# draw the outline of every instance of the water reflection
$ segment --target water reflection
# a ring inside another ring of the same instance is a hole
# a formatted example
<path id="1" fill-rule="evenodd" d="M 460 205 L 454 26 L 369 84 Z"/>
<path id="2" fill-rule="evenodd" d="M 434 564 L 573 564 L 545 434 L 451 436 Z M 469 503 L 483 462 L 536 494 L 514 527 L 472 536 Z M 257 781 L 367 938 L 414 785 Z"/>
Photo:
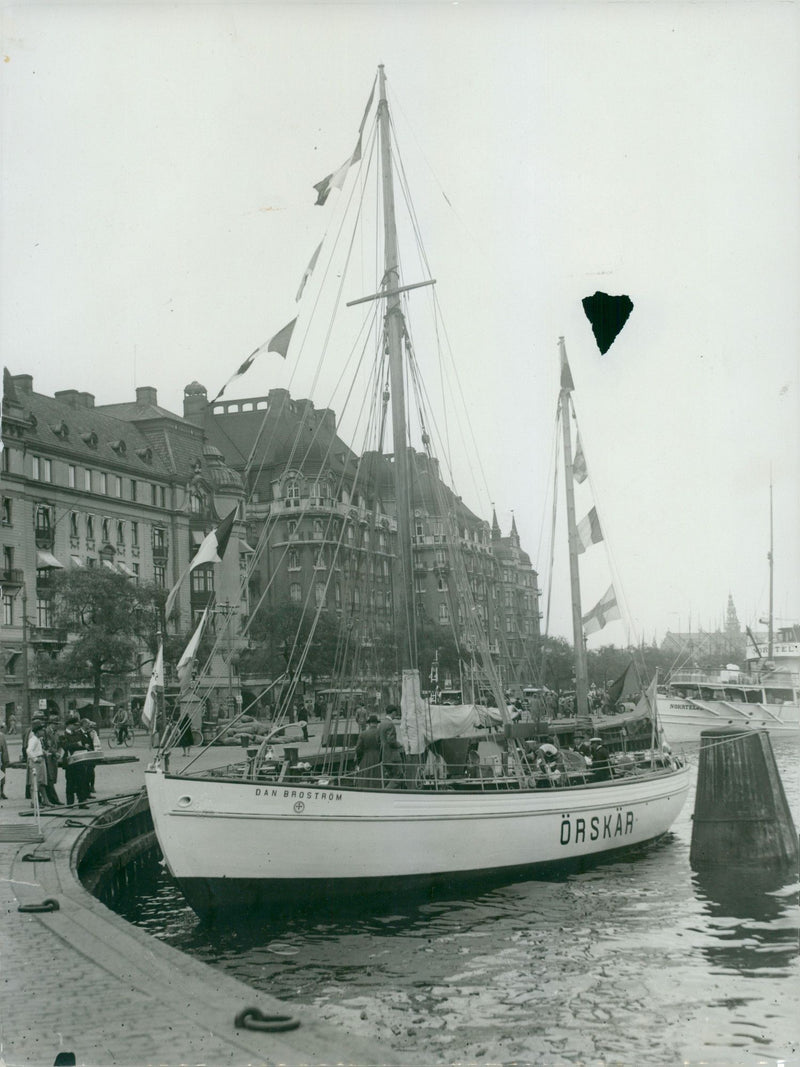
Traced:
<path id="1" fill-rule="evenodd" d="M 705 931 L 713 938 L 703 946 L 703 952 L 715 969 L 749 975 L 769 970 L 776 974 L 785 973 L 797 957 L 798 891 L 796 872 L 755 869 L 710 868 L 692 873 L 692 879 L 696 894 L 706 916 Z"/>

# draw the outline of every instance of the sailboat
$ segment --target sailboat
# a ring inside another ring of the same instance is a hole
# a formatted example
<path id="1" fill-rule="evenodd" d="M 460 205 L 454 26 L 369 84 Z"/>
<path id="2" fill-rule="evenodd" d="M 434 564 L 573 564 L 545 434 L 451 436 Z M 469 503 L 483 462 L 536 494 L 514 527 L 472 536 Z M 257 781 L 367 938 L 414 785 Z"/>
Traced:
<path id="1" fill-rule="evenodd" d="M 223 917 L 276 902 L 331 898 L 479 881 L 488 876 L 528 877 L 538 868 L 572 864 L 652 841 L 667 832 L 683 806 L 689 786 L 689 770 L 681 761 L 654 751 L 617 765 L 592 767 L 575 751 L 543 760 L 540 746 L 510 719 L 503 688 L 469 585 L 459 544 L 458 497 L 445 496 L 442 535 L 450 577 L 463 593 L 464 619 L 472 653 L 481 659 L 492 698 L 483 704 L 439 705 L 422 696 L 416 651 L 411 453 L 405 387 L 416 375 L 405 308 L 408 291 L 433 282 L 401 284 L 395 219 L 393 153 L 385 71 L 381 65 L 377 77 L 377 118 L 383 213 L 383 260 L 372 300 L 381 305 L 383 326 L 376 346 L 387 360 L 387 389 L 375 389 L 376 399 L 391 399 L 392 445 L 392 487 L 398 575 L 393 602 L 398 669 L 402 684 L 397 735 L 405 753 L 400 778 L 383 767 L 366 776 L 349 761 L 275 759 L 270 736 L 240 764 L 207 771 L 170 772 L 166 749 L 158 752 L 146 773 L 146 786 L 156 834 L 168 869 L 197 913 L 205 917 Z M 578 699 L 587 738 L 591 730 L 578 571 L 578 540 L 572 493 L 572 450 L 568 410 L 572 386 L 563 339 L 561 343 L 564 452 Z M 440 740 L 480 737 L 478 765 L 456 765 L 441 756 Z M 290 671 L 283 704 L 287 710 L 301 666 Z M 422 427 L 423 452 L 431 463 L 430 436 Z M 355 674 L 348 683 L 350 692 L 359 690 L 360 678 Z"/>
<path id="2" fill-rule="evenodd" d="M 800 740 L 800 625 L 779 627 L 776 636 L 773 610 L 774 584 L 773 489 L 770 483 L 770 545 L 767 557 L 769 565 L 769 608 L 767 618 L 760 621 L 768 625 L 766 641 L 762 642 L 747 627 L 744 670 L 732 663 L 720 668 L 682 668 L 671 671 L 664 691 L 657 694 L 658 713 L 671 741 L 682 743 L 698 742 L 702 731 L 713 727 L 732 726 L 743 729 L 765 730 L 774 736 Z"/>

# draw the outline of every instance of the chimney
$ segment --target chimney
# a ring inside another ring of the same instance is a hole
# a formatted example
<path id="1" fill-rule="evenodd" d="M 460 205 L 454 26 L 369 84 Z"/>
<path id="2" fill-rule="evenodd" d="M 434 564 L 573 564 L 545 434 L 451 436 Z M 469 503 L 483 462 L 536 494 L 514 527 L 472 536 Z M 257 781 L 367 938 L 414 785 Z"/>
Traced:
<path id="1" fill-rule="evenodd" d="M 198 426 L 203 426 L 208 405 L 208 397 L 206 387 L 197 381 L 193 381 L 184 388 L 183 414 L 186 420 Z"/>
<path id="2" fill-rule="evenodd" d="M 86 408 L 94 408 L 95 404 L 95 399 L 94 395 L 88 392 L 83 391 L 78 394 L 78 404 Z"/>
<path id="3" fill-rule="evenodd" d="M 79 404 L 79 390 L 71 389 L 66 390 L 56 391 L 54 395 L 55 399 L 68 404 L 73 407 L 77 407 Z"/>
<path id="4" fill-rule="evenodd" d="M 18 374 L 10 377 L 18 394 L 32 394 L 33 377 L 29 374 Z"/>
<path id="5" fill-rule="evenodd" d="M 136 388 L 136 403 L 142 406 L 157 406 L 157 390 L 155 387 L 145 386 Z"/>

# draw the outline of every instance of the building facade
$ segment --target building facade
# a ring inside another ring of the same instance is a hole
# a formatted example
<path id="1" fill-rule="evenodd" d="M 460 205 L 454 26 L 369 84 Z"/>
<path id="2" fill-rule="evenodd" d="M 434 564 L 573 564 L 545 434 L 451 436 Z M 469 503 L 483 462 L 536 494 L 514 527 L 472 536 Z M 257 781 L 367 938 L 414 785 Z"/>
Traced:
<path id="1" fill-rule="evenodd" d="M 63 712 L 87 694 L 74 689 L 60 693 L 37 676 L 37 656 L 57 653 L 70 636 L 53 628 L 53 576 L 58 570 L 107 566 L 135 582 L 150 582 L 166 590 L 181 576 L 202 538 L 242 497 L 241 479 L 225 465 L 217 449 L 208 449 L 195 426 L 157 406 L 155 389 L 143 388 L 131 404 L 97 406 L 91 393 L 65 389 L 52 397 L 34 391 L 31 375 L 5 375 L 2 415 L 2 622 L 0 634 L 4 667 L 0 708 L 6 721 L 28 722 L 32 711 L 45 702 Z M 220 564 L 197 569 L 182 589 L 171 630 L 184 634 L 215 590 L 217 604 L 230 604 L 235 612 L 247 613 L 240 596 L 240 564 L 234 552 Z M 148 677 L 114 678 L 105 696 L 112 703 L 126 702 L 143 692 Z"/>

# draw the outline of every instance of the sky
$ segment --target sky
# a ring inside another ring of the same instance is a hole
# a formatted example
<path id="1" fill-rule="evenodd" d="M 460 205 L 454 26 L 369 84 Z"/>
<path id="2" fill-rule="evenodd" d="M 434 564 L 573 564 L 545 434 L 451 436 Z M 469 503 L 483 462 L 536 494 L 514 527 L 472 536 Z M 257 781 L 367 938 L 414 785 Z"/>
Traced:
<path id="1" fill-rule="evenodd" d="M 4 364 L 14 373 L 32 373 L 36 390 L 89 389 L 101 404 L 133 398 L 135 385 L 156 385 L 160 404 L 180 413 L 184 385 L 198 378 L 213 394 L 244 358 L 296 314 L 295 291 L 311 253 L 345 208 L 349 186 L 316 208 L 312 186 L 350 154 L 378 63 L 386 64 L 393 117 L 465 402 L 460 424 L 453 406 L 450 423 L 475 441 L 480 465 L 453 439 L 457 492 L 486 519 L 494 504 L 504 534 L 513 518 L 546 588 L 553 428 L 558 386 L 558 338 L 564 335 L 576 386 L 574 399 L 591 479 L 578 492 L 578 518 L 595 502 L 606 538 L 582 557 L 585 612 L 613 581 L 624 616 L 589 639 L 589 647 L 661 638 L 666 630 L 717 629 L 731 594 L 742 625 L 756 625 L 768 608 L 769 484 L 774 483 L 775 624 L 800 622 L 800 456 L 798 160 L 800 156 L 800 10 L 797 3 L 338 3 L 72 4 L 2 4 L 0 328 Z M 290 358 L 264 355 L 225 396 L 255 396 L 279 386 L 327 405 L 333 380 L 327 363 L 319 381 L 301 370 Z M 631 296 L 634 312 L 610 350 L 600 356 L 580 301 L 597 291 Z M 557 549 L 550 631 L 569 636 L 566 565 Z"/>

